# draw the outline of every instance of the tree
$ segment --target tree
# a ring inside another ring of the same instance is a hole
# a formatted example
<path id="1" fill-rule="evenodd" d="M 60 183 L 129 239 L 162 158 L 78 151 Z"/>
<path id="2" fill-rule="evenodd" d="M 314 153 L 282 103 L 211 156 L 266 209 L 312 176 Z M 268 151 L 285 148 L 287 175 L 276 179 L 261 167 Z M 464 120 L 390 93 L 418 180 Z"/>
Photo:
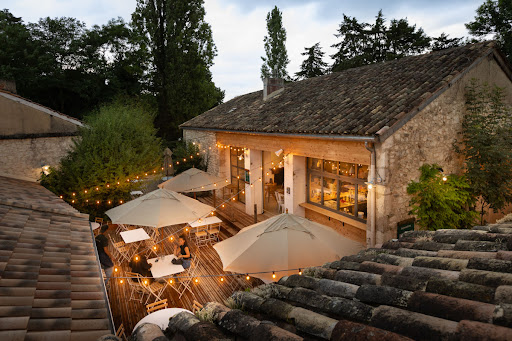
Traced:
<path id="1" fill-rule="evenodd" d="M 487 0 L 476 10 L 477 14 L 474 21 L 467 23 L 466 27 L 472 35 L 483 38 L 491 34 L 494 35 L 494 39 L 499 42 L 503 51 L 512 64 L 512 2 L 509 0 Z"/>
<path id="2" fill-rule="evenodd" d="M 168 141 L 176 141 L 181 134 L 178 126 L 189 119 L 208 110 L 222 102 L 225 93 L 217 88 L 212 80 L 210 68 L 213 64 L 213 59 L 216 55 L 216 48 L 213 41 L 211 27 L 205 20 L 205 12 L 202 0 L 138 0 L 136 9 L 132 16 L 133 25 L 139 33 L 143 44 L 147 50 L 151 65 L 149 72 L 150 80 L 150 91 L 157 96 L 158 112 L 155 122 L 159 130 L 159 135 Z"/>
<path id="3" fill-rule="evenodd" d="M 448 35 L 443 32 L 439 37 L 433 38 L 432 37 L 431 44 L 431 48 L 434 52 L 435 51 L 456 47 L 463 45 L 463 38 L 449 38 Z"/>
<path id="4" fill-rule="evenodd" d="M 289 63 L 286 47 L 285 45 L 286 41 L 286 31 L 282 23 L 282 14 L 276 5 L 273 10 L 268 13 L 266 18 L 268 35 L 264 36 L 264 45 L 266 57 L 261 57 L 263 62 L 261 69 L 261 79 L 272 77 L 277 78 L 289 79 L 286 68 Z"/>
<path id="5" fill-rule="evenodd" d="M 155 136 L 156 130 L 153 125 L 154 116 L 145 106 L 140 103 L 125 99 L 120 99 L 112 103 L 104 105 L 95 113 L 85 118 L 86 126 L 80 130 L 79 136 L 74 142 L 72 149 L 66 157 L 62 159 L 58 169 L 52 169 L 48 176 L 43 175 L 41 183 L 70 204 L 82 212 L 86 212 L 94 216 L 103 216 L 104 211 L 130 199 L 130 192 L 144 184 L 136 179 L 142 180 L 149 170 L 149 176 L 161 168 L 161 149 L 160 140 Z"/>
<path id="6" fill-rule="evenodd" d="M 351 68 L 399 58 L 424 52 L 430 46 L 430 39 L 424 32 L 422 28 L 416 28 L 416 25 L 410 25 L 406 19 L 392 19 L 388 28 L 386 25 L 386 21 L 381 11 L 379 11 L 373 24 L 363 22 L 359 22 L 356 18 L 352 18 L 343 14 L 343 22 L 341 23 L 335 36 L 341 39 L 341 41 L 331 46 L 337 49 L 337 52 L 331 56 L 334 60 L 332 67 L 332 71 L 339 71 Z"/>
<path id="7" fill-rule="evenodd" d="M 487 208 L 497 211 L 503 209 L 507 204 L 512 202 L 512 108 L 504 103 L 504 90 L 496 86 L 491 88 L 487 83 L 481 84 L 474 78 L 466 88 L 466 111 L 462 125 L 462 134 L 460 143 L 455 145 L 456 151 L 463 155 L 465 159 L 464 164 L 468 181 L 474 193 L 479 199 L 481 221 L 483 225 L 483 217 Z"/>
<path id="8" fill-rule="evenodd" d="M 176 145 L 173 151 L 173 157 L 175 161 L 174 171 L 178 174 L 188 169 L 193 168 L 197 168 L 206 171 L 207 161 L 203 157 L 198 146 L 192 143 L 188 142 L 181 142 Z"/>
<path id="9" fill-rule="evenodd" d="M 467 228 L 472 227 L 477 215 L 475 211 L 469 209 L 473 206 L 475 200 L 471 191 L 470 186 L 464 176 L 452 175 L 445 176 L 438 164 L 426 164 L 420 167 L 421 174 L 418 181 L 411 181 L 407 187 L 407 193 L 412 196 L 410 203 L 411 211 L 408 213 L 416 216 L 418 225 L 423 229 L 428 230 L 434 230 L 450 228 L 454 229 Z"/>
<path id="10" fill-rule="evenodd" d="M 302 62 L 300 71 L 295 74 L 298 79 L 304 79 L 324 75 L 326 72 L 328 64 L 323 61 L 324 52 L 322 52 L 318 42 L 309 48 L 305 47 L 305 52 L 300 54 L 308 57 Z"/>

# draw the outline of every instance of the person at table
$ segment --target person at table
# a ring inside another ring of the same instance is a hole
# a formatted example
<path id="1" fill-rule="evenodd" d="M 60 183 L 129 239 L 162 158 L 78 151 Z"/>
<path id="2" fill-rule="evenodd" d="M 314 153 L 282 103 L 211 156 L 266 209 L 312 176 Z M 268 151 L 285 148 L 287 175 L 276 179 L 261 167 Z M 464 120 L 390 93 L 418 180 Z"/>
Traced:
<path id="1" fill-rule="evenodd" d="M 112 276 L 114 267 L 113 260 L 112 262 L 113 257 L 108 249 L 108 240 L 105 234 L 109 227 L 108 225 L 102 225 L 100 229 L 98 236 L 95 237 L 95 241 L 101 266 L 105 273 L 106 278 L 105 279 L 105 285 L 107 285 L 109 280 Z"/>
<path id="2" fill-rule="evenodd" d="M 189 268 L 191 264 L 191 257 L 190 250 L 186 242 L 185 237 L 184 235 L 181 235 L 178 240 L 178 244 L 175 248 L 174 253 L 177 258 L 177 261 L 172 263 L 178 264 L 182 264 L 185 269 Z"/>
<path id="3" fill-rule="evenodd" d="M 140 248 L 137 255 L 133 256 L 128 265 L 131 269 L 131 272 L 137 273 L 146 278 L 147 278 L 149 283 L 153 282 L 152 274 L 150 270 L 152 266 L 152 264 L 147 263 L 147 258 L 143 255 L 144 249 L 145 248 Z M 137 278 L 132 278 L 133 281 L 138 281 Z"/>

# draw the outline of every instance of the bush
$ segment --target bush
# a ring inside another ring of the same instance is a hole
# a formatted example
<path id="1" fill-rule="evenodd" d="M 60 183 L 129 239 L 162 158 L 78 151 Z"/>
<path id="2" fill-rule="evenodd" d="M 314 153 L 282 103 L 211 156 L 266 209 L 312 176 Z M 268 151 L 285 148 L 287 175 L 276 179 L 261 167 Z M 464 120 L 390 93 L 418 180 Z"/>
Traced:
<path id="1" fill-rule="evenodd" d="M 156 136 L 156 130 L 153 125 L 154 115 L 142 104 L 133 100 L 121 99 L 103 106 L 85 119 L 85 126 L 79 132 L 79 137 L 75 139 L 72 149 L 62 161 L 57 169 L 52 169 L 48 176 L 42 176 L 41 183 L 80 211 L 88 213 L 93 216 L 103 216 L 105 211 L 117 205 L 130 199 L 130 192 L 140 187 L 143 182 L 138 180 L 146 179 L 160 170 L 161 164 L 161 146 L 160 141 Z"/>
<path id="2" fill-rule="evenodd" d="M 421 174 L 418 182 L 412 180 L 407 187 L 407 193 L 412 196 L 410 201 L 411 211 L 408 213 L 416 216 L 418 225 L 422 228 L 430 230 L 445 229 L 469 228 L 473 225 L 477 217 L 477 213 L 471 209 L 474 207 L 475 200 L 465 176 L 452 175 L 444 176 L 439 165 L 435 164 L 426 164 L 420 167 Z"/>

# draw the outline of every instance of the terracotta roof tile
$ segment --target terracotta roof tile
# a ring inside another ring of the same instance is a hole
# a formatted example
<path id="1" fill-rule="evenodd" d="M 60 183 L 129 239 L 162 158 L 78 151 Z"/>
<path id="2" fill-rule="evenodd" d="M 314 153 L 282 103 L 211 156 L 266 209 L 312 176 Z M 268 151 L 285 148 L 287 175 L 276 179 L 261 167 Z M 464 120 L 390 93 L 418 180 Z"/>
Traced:
<path id="1" fill-rule="evenodd" d="M 237 306 L 243 307 L 243 311 L 230 309 L 218 303 L 208 303 L 204 307 L 213 314 L 213 323 L 206 327 L 203 321 L 200 328 L 211 328 L 227 338 L 234 336 L 247 338 L 264 324 L 271 326 L 266 337 L 278 339 L 278 335 L 287 340 L 406 340 L 410 339 L 421 340 L 512 340 L 512 269 L 510 260 L 496 259 L 496 254 L 512 251 L 486 247 L 484 251 L 465 251 L 443 250 L 444 245 L 456 245 L 462 241 L 479 242 L 495 238 L 495 234 L 508 232 L 509 226 L 492 225 L 485 228 L 479 227 L 474 230 L 442 230 L 427 233 L 417 232 L 404 234 L 399 240 L 385 245 L 393 247 L 398 243 L 416 245 L 421 242 L 431 250 L 398 248 L 384 249 L 368 249 L 323 266 L 304 269 L 303 275 L 293 275 L 281 278 L 278 283 L 269 283 L 254 289 L 250 292 L 238 292 L 231 296 Z M 199 320 L 191 314 L 181 313 L 171 320 L 168 331 L 170 337 L 189 339 Z M 208 340 L 204 334 L 195 334 L 197 340 Z M 437 242 L 443 247 L 434 247 Z M 289 336 L 290 331 L 296 338 Z"/>
<path id="2" fill-rule="evenodd" d="M 0 339 L 48 340 L 95 339 L 101 335 L 112 334 L 109 309 L 103 289 L 102 280 L 94 250 L 93 241 L 87 216 L 80 213 L 38 184 L 8 178 L 0 177 L 0 331 Z M 76 335 L 71 331 L 80 330 Z"/>
<path id="3" fill-rule="evenodd" d="M 491 41 L 401 59 L 347 70 L 296 82 L 286 83 L 282 92 L 278 93 L 264 101 L 262 91 L 253 92 L 235 98 L 208 111 L 182 124 L 182 128 L 200 128 L 208 130 L 223 130 L 270 133 L 303 133 L 325 135 L 348 135 L 373 136 L 385 126 L 391 127 L 441 92 L 458 76 L 464 73 L 475 61 L 493 51 L 494 45 Z"/>

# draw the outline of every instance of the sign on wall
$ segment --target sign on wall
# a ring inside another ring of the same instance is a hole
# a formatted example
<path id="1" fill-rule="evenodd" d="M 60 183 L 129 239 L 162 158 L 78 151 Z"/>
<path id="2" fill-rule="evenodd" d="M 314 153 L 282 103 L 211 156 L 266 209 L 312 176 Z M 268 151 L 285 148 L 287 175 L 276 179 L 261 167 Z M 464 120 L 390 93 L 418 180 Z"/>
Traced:
<path id="1" fill-rule="evenodd" d="M 415 218 L 409 218 L 411 219 L 404 220 L 400 222 L 397 223 L 397 238 L 399 238 L 401 234 L 402 234 L 407 231 L 414 231 L 414 226 Z"/>

